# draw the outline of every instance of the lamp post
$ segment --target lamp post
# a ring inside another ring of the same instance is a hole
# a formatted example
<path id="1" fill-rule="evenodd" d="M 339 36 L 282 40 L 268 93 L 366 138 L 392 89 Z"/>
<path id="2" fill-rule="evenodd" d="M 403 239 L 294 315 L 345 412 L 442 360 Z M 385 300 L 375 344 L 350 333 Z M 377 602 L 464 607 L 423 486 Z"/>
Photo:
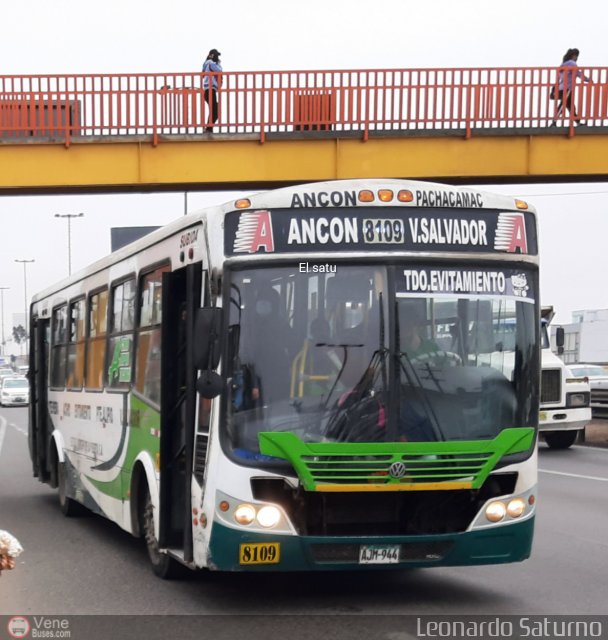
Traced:
<path id="1" fill-rule="evenodd" d="M 24 276 L 24 301 L 25 321 L 26 343 L 26 356 L 28 353 L 29 338 L 28 323 L 28 309 L 27 286 L 27 279 L 26 270 L 27 264 L 35 262 L 35 259 L 15 259 L 15 262 L 23 264 Z"/>
<path id="2" fill-rule="evenodd" d="M 79 218 L 84 216 L 84 213 L 81 212 L 76 214 L 54 214 L 54 217 L 59 218 L 63 218 L 67 219 L 68 237 L 68 274 L 71 275 L 71 222 L 72 218 Z"/>
<path id="3" fill-rule="evenodd" d="M 5 337 L 4 316 L 4 309 L 3 298 L 4 290 L 10 289 L 10 287 L 0 287 L 0 304 L 1 326 L 1 347 L 2 355 L 5 355 Z"/>

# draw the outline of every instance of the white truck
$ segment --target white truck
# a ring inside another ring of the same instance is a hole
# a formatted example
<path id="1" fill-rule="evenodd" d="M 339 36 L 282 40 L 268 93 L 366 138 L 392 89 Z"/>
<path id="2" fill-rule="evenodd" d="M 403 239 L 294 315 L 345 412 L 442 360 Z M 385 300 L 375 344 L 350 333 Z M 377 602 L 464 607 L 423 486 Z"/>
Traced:
<path id="1" fill-rule="evenodd" d="M 555 314 L 552 307 L 542 307 L 541 319 L 542 361 L 539 431 L 549 447 L 557 449 L 566 449 L 574 443 L 579 433 L 591 419 L 590 396 L 590 387 L 586 378 L 574 378 L 562 360 L 551 351 L 549 337 L 549 325 Z M 564 348 L 564 329 L 560 327 L 556 331 L 556 344 L 558 351 Z"/>

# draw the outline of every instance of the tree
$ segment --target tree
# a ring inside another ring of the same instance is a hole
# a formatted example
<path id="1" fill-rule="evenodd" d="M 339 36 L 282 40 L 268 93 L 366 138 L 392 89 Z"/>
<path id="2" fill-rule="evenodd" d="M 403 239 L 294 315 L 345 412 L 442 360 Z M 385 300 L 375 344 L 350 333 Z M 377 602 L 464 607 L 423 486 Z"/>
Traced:
<path id="1" fill-rule="evenodd" d="M 26 329 L 21 325 L 17 325 L 19 326 L 13 327 L 13 339 L 16 344 L 20 344 L 25 342 L 27 338 Z"/>

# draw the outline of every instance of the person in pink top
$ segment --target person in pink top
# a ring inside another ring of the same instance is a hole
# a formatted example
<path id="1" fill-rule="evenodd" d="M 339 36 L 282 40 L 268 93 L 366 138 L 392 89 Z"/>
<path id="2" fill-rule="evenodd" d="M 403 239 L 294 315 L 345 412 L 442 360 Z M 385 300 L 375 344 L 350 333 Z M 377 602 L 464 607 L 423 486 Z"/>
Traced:
<path id="1" fill-rule="evenodd" d="M 558 92 L 557 96 L 558 102 L 555 118 L 562 118 L 565 106 L 568 112 L 573 114 L 574 120 L 577 125 L 584 124 L 578 117 L 573 102 L 573 91 L 574 77 L 581 78 L 586 82 L 590 81 L 589 77 L 585 76 L 581 70 L 577 68 L 577 61 L 580 53 L 577 48 L 572 48 L 567 50 L 560 67 L 558 78 Z M 556 126 L 556 120 L 554 120 L 550 126 Z"/>

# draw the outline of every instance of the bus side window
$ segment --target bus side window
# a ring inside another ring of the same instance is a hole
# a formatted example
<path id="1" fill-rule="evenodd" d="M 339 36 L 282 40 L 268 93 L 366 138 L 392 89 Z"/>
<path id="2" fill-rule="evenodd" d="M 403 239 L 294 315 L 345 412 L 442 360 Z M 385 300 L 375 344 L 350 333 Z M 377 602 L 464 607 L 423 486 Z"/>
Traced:
<path id="1" fill-rule="evenodd" d="M 112 306 L 110 336 L 108 343 L 107 383 L 109 388 L 118 389 L 128 389 L 132 374 L 134 311 L 136 288 L 133 278 L 112 287 Z"/>
<path id="2" fill-rule="evenodd" d="M 61 388 L 65 387 L 66 379 L 66 364 L 68 333 L 67 329 L 67 303 L 52 311 L 52 340 L 51 363 L 51 381 L 50 386 L 54 388 Z"/>
<path id="3" fill-rule="evenodd" d="M 67 372 L 67 388 L 76 390 L 82 388 L 84 374 L 85 352 L 85 336 L 84 332 L 85 324 L 85 300 L 81 299 L 70 304 L 70 323 L 68 351 Z"/>
<path id="4" fill-rule="evenodd" d="M 108 294 L 108 290 L 103 290 L 90 296 L 88 318 L 87 365 L 85 386 L 89 389 L 101 390 L 103 387 L 103 372 L 105 360 L 106 346 L 107 320 Z"/>
<path id="5" fill-rule="evenodd" d="M 140 325 L 138 329 L 135 386 L 138 392 L 155 404 L 160 404 L 161 386 L 161 329 L 162 273 L 170 269 L 166 266 L 144 275 L 141 281 L 140 306 Z"/>

